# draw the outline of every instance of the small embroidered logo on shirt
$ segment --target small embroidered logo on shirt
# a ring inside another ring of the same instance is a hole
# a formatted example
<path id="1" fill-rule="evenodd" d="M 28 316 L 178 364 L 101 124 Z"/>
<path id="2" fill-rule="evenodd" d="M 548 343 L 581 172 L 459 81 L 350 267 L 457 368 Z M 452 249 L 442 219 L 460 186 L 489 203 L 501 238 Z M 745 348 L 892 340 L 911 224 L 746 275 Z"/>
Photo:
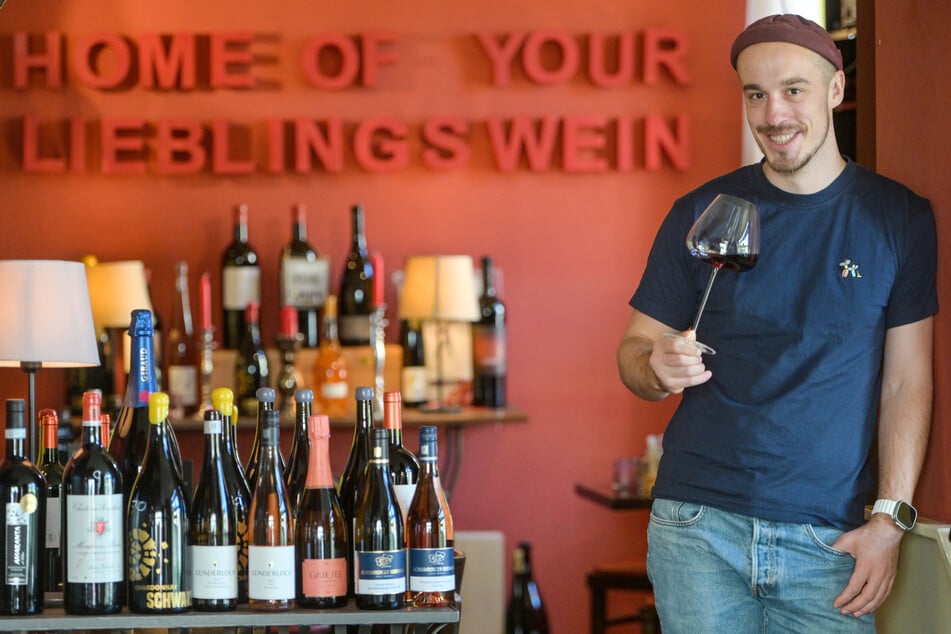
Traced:
<path id="1" fill-rule="evenodd" d="M 848 277 L 855 278 L 861 278 L 862 276 L 859 270 L 859 264 L 852 262 L 851 258 L 847 258 L 838 264 L 841 269 L 841 277 L 844 278 Z"/>

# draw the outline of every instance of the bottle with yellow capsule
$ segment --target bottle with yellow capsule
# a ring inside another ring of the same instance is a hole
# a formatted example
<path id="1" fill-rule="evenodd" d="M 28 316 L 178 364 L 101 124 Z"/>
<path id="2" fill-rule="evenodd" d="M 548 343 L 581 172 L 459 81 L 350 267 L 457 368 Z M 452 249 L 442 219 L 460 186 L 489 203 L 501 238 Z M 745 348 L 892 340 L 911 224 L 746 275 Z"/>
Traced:
<path id="1" fill-rule="evenodd" d="M 128 604 L 131 611 L 138 613 L 177 613 L 189 610 L 193 604 L 189 575 L 191 568 L 189 542 L 189 499 L 180 472 L 175 466 L 171 434 L 168 420 L 169 396 L 162 392 L 154 392 L 149 397 L 149 433 L 141 470 L 130 492 L 127 520 L 128 560 Z"/>

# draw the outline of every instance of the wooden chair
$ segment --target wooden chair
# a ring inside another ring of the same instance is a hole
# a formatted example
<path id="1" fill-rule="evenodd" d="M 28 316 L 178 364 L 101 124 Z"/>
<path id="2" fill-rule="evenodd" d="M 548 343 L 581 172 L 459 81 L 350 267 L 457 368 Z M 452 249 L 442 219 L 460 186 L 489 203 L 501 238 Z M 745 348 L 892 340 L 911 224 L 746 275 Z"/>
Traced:
<path id="1" fill-rule="evenodd" d="M 642 634 L 655 634 L 660 632 L 659 620 L 652 601 L 642 606 L 635 612 L 608 618 L 607 613 L 607 593 L 614 590 L 647 593 L 652 593 L 652 587 L 643 562 L 623 561 L 599 565 L 587 574 L 586 580 L 590 591 L 590 618 L 591 634 L 605 634 L 607 628 L 627 623 L 640 623 Z"/>

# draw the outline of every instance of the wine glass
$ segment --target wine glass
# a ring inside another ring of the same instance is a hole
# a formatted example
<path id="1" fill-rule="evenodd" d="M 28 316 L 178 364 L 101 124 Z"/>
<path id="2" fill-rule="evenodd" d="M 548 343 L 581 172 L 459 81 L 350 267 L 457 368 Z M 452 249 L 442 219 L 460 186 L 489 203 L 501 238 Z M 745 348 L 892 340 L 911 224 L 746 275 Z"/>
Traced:
<path id="1" fill-rule="evenodd" d="M 717 273 L 722 267 L 739 272 L 748 270 L 755 265 L 759 252 L 759 210 L 753 203 L 731 195 L 718 194 L 694 223 L 686 236 L 686 245 L 691 255 L 711 264 L 712 271 L 692 325 L 685 336 L 673 333 L 665 333 L 665 335 L 694 343 L 703 353 L 712 355 L 717 353 L 714 349 L 696 340 L 696 331 Z"/>

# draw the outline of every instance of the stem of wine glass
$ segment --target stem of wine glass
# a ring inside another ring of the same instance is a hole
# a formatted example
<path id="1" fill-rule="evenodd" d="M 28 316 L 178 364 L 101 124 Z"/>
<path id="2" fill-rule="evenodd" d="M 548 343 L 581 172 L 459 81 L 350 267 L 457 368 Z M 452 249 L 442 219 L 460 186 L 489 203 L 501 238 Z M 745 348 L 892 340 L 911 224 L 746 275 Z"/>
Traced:
<path id="1" fill-rule="evenodd" d="M 696 332 L 698 325 L 710 293 L 713 284 L 718 271 L 720 267 L 714 265 L 706 287 L 697 313 L 691 328 L 692 332 Z"/>

